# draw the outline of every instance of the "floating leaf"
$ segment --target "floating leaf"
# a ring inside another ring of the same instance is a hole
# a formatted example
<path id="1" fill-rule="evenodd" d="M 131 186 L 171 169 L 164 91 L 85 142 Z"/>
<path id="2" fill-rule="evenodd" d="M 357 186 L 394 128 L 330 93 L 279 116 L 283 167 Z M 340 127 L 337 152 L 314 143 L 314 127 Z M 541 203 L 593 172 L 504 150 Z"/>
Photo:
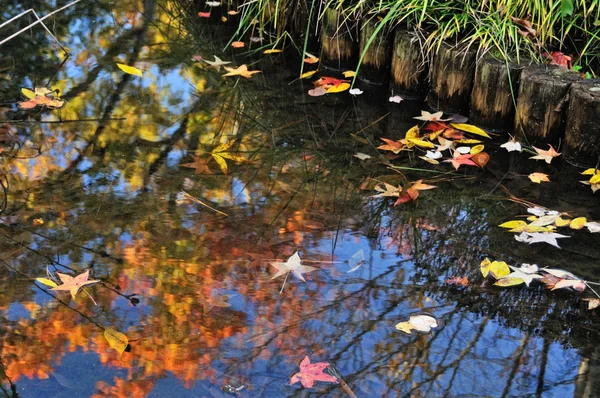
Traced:
<path id="1" fill-rule="evenodd" d="M 579 230 L 581 229 L 586 225 L 587 221 L 585 217 L 580 217 L 573 219 L 570 223 L 569 227 L 575 230 Z"/>
<path id="2" fill-rule="evenodd" d="M 203 18 L 210 18 L 211 13 L 209 12 L 198 12 L 198 16 L 199 16 Z"/>
<path id="3" fill-rule="evenodd" d="M 124 64 L 116 63 L 117 67 L 120 69 L 124 72 L 128 74 L 137 76 L 142 77 L 142 70 L 139 69 L 135 67 L 129 66 Z"/>
<path id="4" fill-rule="evenodd" d="M 349 93 L 354 96 L 357 96 L 363 94 L 363 91 L 361 89 L 357 88 L 352 88 L 354 89 L 349 90 Z"/>
<path id="5" fill-rule="evenodd" d="M 489 154 L 485 152 L 481 152 L 474 154 L 471 156 L 471 160 L 478 166 L 482 168 L 489 162 L 490 158 Z"/>
<path id="6" fill-rule="evenodd" d="M 110 328 L 109 328 L 104 331 L 104 336 L 108 342 L 110 347 L 116 349 L 121 355 L 125 351 L 128 345 L 128 339 L 126 335 L 115 330 Z"/>
<path id="7" fill-rule="evenodd" d="M 280 53 L 284 50 L 278 49 L 268 49 L 264 51 L 263 54 L 269 54 Z"/>
<path id="8" fill-rule="evenodd" d="M 241 76 L 247 78 L 251 78 L 252 75 L 257 73 L 261 73 L 262 72 L 257 70 L 253 71 L 249 71 L 246 64 L 244 64 L 236 68 L 223 67 L 229 72 L 223 75 L 223 76 L 227 77 L 228 76 Z"/>
<path id="9" fill-rule="evenodd" d="M 524 280 L 520 278 L 512 277 L 505 277 L 498 280 L 498 281 L 494 283 L 494 286 L 506 287 L 519 285 L 524 283 Z"/>
<path id="10" fill-rule="evenodd" d="M 550 181 L 547 174 L 542 173 L 538 172 L 534 172 L 536 173 L 531 173 L 528 177 L 532 182 L 540 184 L 542 182 L 550 182 Z"/>
<path id="11" fill-rule="evenodd" d="M 59 286 L 53 280 L 46 278 L 38 277 L 40 278 L 36 278 L 36 281 L 41 283 L 49 287 L 53 288 Z"/>
<path id="12" fill-rule="evenodd" d="M 501 262 L 495 261 L 492 262 L 487 258 L 481 262 L 480 266 L 480 270 L 485 278 L 490 274 L 496 279 L 502 278 L 510 274 L 510 270 L 508 266 L 505 262 Z"/>
<path id="13" fill-rule="evenodd" d="M 290 385 L 300 382 L 304 388 L 312 388 L 316 381 L 330 382 L 335 383 L 339 382 L 337 378 L 323 372 L 329 365 L 329 363 L 321 362 L 313 363 L 311 364 L 308 356 L 305 357 L 300 364 L 300 372 L 294 374 L 290 380 Z"/>
<path id="14" fill-rule="evenodd" d="M 302 74 L 300 76 L 301 79 L 305 79 L 310 77 L 314 75 L 317 71 L 318 70 L 312 70 L 314 71 L 309 71 Z"/>
<path id="15" fill-rule="evenodd" d="M 561 153 L 556 152 L 552 146 L 553 145 L 549 145 L 549 149 L 547 150 L 542 150 L 538 148 L 534 147 L 532 148 L 537 152 L 536 156 L 529 157 L 531 158 L 529 159 L 542 160 L 546 161 L 546 163 L 550 164 L 553 158 L 561 155 L 559 154 Z"/>
<path id="16" fill-rule="evenodd" d="M 357 74 L 355 73 L 357 72 L 349 70 L 347 71 L 342 72 L 342 75 L 347 78 L 353 77 Z"/>
<path id="17" fill-rule="evenodd" d="M 398 103 L 399 103 L 404 100 L 403 99 L 403 98 L 398 95 L 393 96 L 389 97 L 389 102 Z"/>
<path id="18" fill-rule="evenodd" d="M 318 62 L 319 60 L 320 59 L 314 56 L 306 54 L 308 55 L 308 57 L 304 59 L 304 63 L 310 64 L 314 64 Z"/>
<path id="19" fill-rule="evenodd" d="M 415 330 L 419 332 L 426 333 L 430 332 L 434 328 L 438 327 L 438 321 L 433 317 L 429 315 L 424 314 L 420 315 L 416 315 L 410 316 L 409 320 L 405 322 L 401 322 L 396 325 L 395 328 L 408 334 L 411 334 L 411 330 Z"/>
<path id="20" fill-rule="evenodd" d="M 473 147 L 472 147 L 470 151 L 471 154 L 474 155 L 475 155 L 483 151 L 485 147 L 484 145 L 477 145 Z"/>
<path id="21" fill-rule="evenodd" d="M 241 48 L 245 47 L 245 43 L 240 41 L 235 41 L 231 43 L 231 47 L 237 48 Z"/>
<path id="22" fill-rule="evenodd" d="M 308 95 L 315 97 L 325 95 L 327 92 L 328 91 L 324 88 L 322 87 L 318 87 L 308 91 Z"/>
<path id="23" fill-rule="evenodd" d="M 21 91 L 23 95 L 29 99 L 32 99 L 36 97 L 36 93 L 35 92 L 31 90 L 26 88 L 22 88 Z"/>
<path id="24" fill-rule="evenodd" d="M 554 222 L 557 227 L 562 227 L 566 226 L 570 224 L 571 220 L 567 220 L 563 219 L 560 217 L 558 217 Z"/>
<path id="25" fill-rule="evenodd" d="M 492 138 L 483 130 L 475 126 L 468 124 L 450 123 L 451 126 L 459 130 L 465 131 L 470 133 L 488 138 Z"/>
<path id="26" fill-rule="evenodd" d="M 482 142 L 481 140 L 473 139 L 468 139 L 462 138 L 464 139 L 459 139 L 455 141 L 456 143 L 465 144 L 478 144 Z M 483 145 L 480 146 L 483 147 Z M 479 152 L 481 152 L 480 150 Z"/>
<path id="27" fill-rule="evenodd" d="M 327 89 L 327 93 L 336 93 L 344 91 L 349 89 L 350 88 L 350 84 L 348 83 L 342 83 L 336 86 L 337 85 L 335 85 Z"/>
<path id="28" fill-rule="evenodd" d="M 88 280 L 89 276 L 89 269 L 84 272 L 74 277 L 67 274 L 56 272 L 56 275 L 62 280 L 62 284 L 52 288 L 52 290 L 69 291 L 73 299 L 75 298 L 78 292 L 82 287 L 100 282 L 100 280 Z"/>
<path id="29" fill-rule="evenodd" d="M 593 168 L 589 168 L 579 174 L 585 175 L 589 175 L 600 174 L 600 170 L 598 169 Z"/>
<path id="30" fill-rule="evenodd" d="M 407 138 L 407 143 L 411 143 L 414 144 L 419 147 L 432 149 L 436 147 L 435 146 L 433 143 L 426 141 L 418 139 L 413 138 L 409 138 L 408 140 Z"/>

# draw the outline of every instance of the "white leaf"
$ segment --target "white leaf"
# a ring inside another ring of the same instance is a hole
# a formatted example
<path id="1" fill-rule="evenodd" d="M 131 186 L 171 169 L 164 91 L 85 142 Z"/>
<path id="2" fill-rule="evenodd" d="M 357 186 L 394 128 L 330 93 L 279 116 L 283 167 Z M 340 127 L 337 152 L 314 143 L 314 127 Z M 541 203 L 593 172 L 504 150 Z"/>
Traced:
<path id="1" fill-rule="evenodd" d="M 398 95 L 394 96 L 389 97 L 389 102 L 399 103 L 404 99 Z"/>
<path id="2" fill-rule="evenodd" d="M 469 147 L 464 146 L 456 148 L 456 151 L 462 154 L 466 154 L 470 153 L 471 148 Z"/>
<path id="3" fill-rule="evenodd" d="M 354 154 L 353 156 L 361 160 L 365 160 L 371 158 L 371 156 L 363 153 L 357 152 L 359 153 Z"/>
<path id="4" fill-rule="evenodd" d="M 545 242 L 560 249 L 560 247 L 558 244 L 557 239 L 564 238 L 569 238 L 569 236 L 564 235 L 556 233 L 545 233 L 535 232 L 537 233 L 522 232 L 521 234 L 515 235 L 515 239 L 520 242 L 528 243 L 528 244 Z"/>
<path id="5" fill-rule="evenodd" d="M 505 148 L 508 152 L 515 151 L 521 152 L 522 150 L 521 144 L 512 140 L 509 141 L 501 145 L 500 147 Z"/>
<path id="6" fill-rule="evenodd" d="M 357 96 L 363 94 L 363 91 L 358 88 L 354 88 L 350 90 L 349 89 L 349 93 L 354 96 Z"/>
<path id="7" fill-rule="evenodd" d="M 355 271 L 361 267 L 365 262 L 365 258 L 363 248 L 356 253 L 349 259 L 349 264 L 351 268 L 347 273 L 350 273 Z"/>
<path id="8" fill-rule="evenodd" d="M 585 225 L 591 233 L 596 233 L 600 232 L 600 223 L 596 222 L 587 222 Z"/>
<path id="9" fill-rule="evenodd" d="M 418 331 L 423 332 L 429 332 L 433 328 L 438 326 L 437 320 L 431 316 L 427 315 L 418 315 L 410 317 L 408 322 L 411 324 L 412 328 Z"/>
<path id="10" fill-rule="evenodd" d="M 438 151 L 427 151 L 425 156 L 428 158 L 436 160 L 435 159 L 443 158 L 442 157 L 442 153 Z"/>
<path id="11" fill-rule="evenodd" d="M 555 290 L 565 288 L 570 288 L 577 291 L 581 291 L 585 290 L 586 286 L 586 284 L 581 280 L 573 280 L 565 279 L 558 282 L 557 282 L 551 290 Z"/>
<path id="12" fill-rule="evenodd" d="M 503 278 L 519 278 L 523 280 L 528 287 L 530 287 L 529 286 L 533 279 L 540 279 L 544 278 L 540 275 L 533 273 L 527 273 L 523 272 L 519 269 L 517 269 L 513 267 L 514 271 L 505 277 Z"/>

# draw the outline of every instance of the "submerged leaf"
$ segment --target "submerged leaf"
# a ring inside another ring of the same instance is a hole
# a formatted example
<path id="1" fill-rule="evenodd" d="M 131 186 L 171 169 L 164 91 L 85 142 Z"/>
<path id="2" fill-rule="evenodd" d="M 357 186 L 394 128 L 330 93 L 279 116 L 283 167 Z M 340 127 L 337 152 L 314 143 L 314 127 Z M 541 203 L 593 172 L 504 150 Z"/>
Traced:
<path id="1" fill-rule="evenodd" d="M 126 335 L 115 330 L 110 328 L 109 328 L 104 331 L 104 335 L 109 344 L 110 347 L 116 349 L 121 355 L 125 351 L 128 345 L 128 339 Z"/>
<path id="2" fill-rule="evenodd" d="M 124 72 L 128 74 L 137 76 L 142 77 L 142 71 L 139 69 L 135 67 L 129 66 L 124 64 L 116 63 L 117 67 L 123 71 Z"/>

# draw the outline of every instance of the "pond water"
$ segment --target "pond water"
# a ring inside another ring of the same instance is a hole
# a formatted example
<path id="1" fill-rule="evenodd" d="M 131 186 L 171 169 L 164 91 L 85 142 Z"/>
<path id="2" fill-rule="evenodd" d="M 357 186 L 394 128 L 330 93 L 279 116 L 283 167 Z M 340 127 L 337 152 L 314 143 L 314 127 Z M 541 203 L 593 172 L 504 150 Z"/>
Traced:
<path id="1" fill-rule="evenodd" d="M 563 163 L 548 165 L 490 146 L 491 162 L 485 169 L 429 165 L 410 153 L 391 160 L 375 149 L 382 137 L 401 139 L 425 105 L 418 103 L 390 103 L 384 89 L 363 87 L 366 93 L 356 99 L 345 93 L 313 98 L 306 94 L 311 84 L 298 80 L 299 58 L 294 52 L 243 59 L 244 50 L 221 52 L 232 32 L 206 26 L 179 2 L 106 1 L 75 6 L 60 14 L 50 28 L 72 54 L 63 64 L 64 54 L 39 27 L 2 46 L 0 72 L 1 131 L 4 135 L 1 162 L 5 202 L 0 218 L 0 381 L 5 396 L 42 397 L 82 396 L 164 397 L 337 396 L 600 396 L 599 317 L 586 306 L 592 292 L 549 291 L 540 284 L 501 289 L 483 278 L 478 266 L 485 257 L 514 264 L 530 263 L 563 268 L 596 283 L 600 254 L 599 237 L 584 230 L 567 232 L 559 247 L 520 243 L 497 225 L 527 213 L 515 198 L 600 221 L 598 200 Z M 310 390 L 289 382 L 307 354 L 312 362 L 331 363 L 345 384 L 318 382 Z M 416 202 L 394 206 L 394 199 L 372 197 L 377 182 L 398 183 L 422 179 L 438 188 L 421 192 Z M 67 102 L 61 109 L 18 110 L 22 87 L 56 88 Z M 98 283 L 80 289 L 75 297 L 34 280 L 57 277 L 56 272 L 75 275 L 89 269 Z M 253 62 L 251 69 L 263 71 L 250 79 L 224 78 L 215 69 L 190 59 L 196 54 L 212 61 L 213 54 L 236 65 Z M 431 314 L 439 325 L 429 333 L 403 333 L 394 326 L 417 314 Z M 317 268 L 300 279 L 294 274 L 277 275 L 276 264 L 298 252 L 304 265 Z M 11 5 L 1 11 L 2 21 L 30 6 L 43 16 L 53 9 L 44 2 L 27 2 L 27 6 Z M 122 354 L 108 344 L 106 330 L 124 333 L 130 345 Z M 531 171 L 547 172 L 553 182 L 539 186 L 526 179 Z M 115 62 L 138 66 L 144 71 L 142 78 L 120 72 Z M 470 285 L 460 287 L 446 280 L 466 276 Z M 359 161 L 356 152 L 368 154 L 372 158 Z M 3 38 L 14 27 L 0 30 Z"/>

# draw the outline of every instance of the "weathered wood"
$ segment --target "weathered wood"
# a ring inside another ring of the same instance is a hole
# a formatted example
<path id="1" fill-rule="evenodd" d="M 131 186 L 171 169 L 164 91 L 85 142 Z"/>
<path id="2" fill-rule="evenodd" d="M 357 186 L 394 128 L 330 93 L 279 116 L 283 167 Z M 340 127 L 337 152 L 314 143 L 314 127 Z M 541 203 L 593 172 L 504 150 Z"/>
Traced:
<path id="1" fill-rule="evenodd" d="M 490 56 L 484 58 L 477 64 L 470 105 L 470 118 L 473 123 L 492 131 L 503 131 L 511 128 L 514 120 L 515 102 L 519 86 L 519 77 L 523 67 L 515 63 L 507 63 Z"/>
<path id="2" fill-rule="evenodd" d="M 368 47 L 366 46 L 378 27 L 378 23 L 375 19 L 371 19 L 363 23 L 360 32 L 360 50 L 359 55 L 362 59 L 358 76 L 360 80 L 370 84 L 382 85 L 387 83 L 389 77 L 390 63 L 390 47 L 387 37 L 387 29 L 382 27 Z"/>
<path id="3" fill-rule="evenodd" d="M 600 157 L 600 79 L 589 79 L 579 81 L 572 84 L 569 93 L 569 105 L 566 117 L 564 156 L 574 159 L 578 163 L 584 163 L 590 167 L 594 167 Z"/>
<path id="4" fill-rule="evenodd" d="M 433 109 L 465 114 L 468 108 L 475 70 L 476 53 L 473 51 L 467 51 L 444 44 L 434 56 L 429 73 L 430 87 L 427 102 L 429 106 Z"/>
<path id="5" fill-rule="evenodd" d="M 324 13 L 321 40 L 322 50 L 321 61 L 324 66 L 338 70 L 354 69 L 356 65 L 357 45 L 357 36 L 356 31 L 339 11 L 333 9 L 327 8 Z"/>
<path id="6" fill-rule="evenodd" d="M 391 59 L 391 74 L 390 89 L 393 94 L 399 94 L 405 98 L 416 99 L 423 100 L 426 95 L 425 81 L 427 76 L 428 66 L 425 59 L 424 49 L 420 41 L 418 33 L 397 29 L 394 34 L 394 38 L 393 49 Z"/>
<path id="7" fill-rule="evenodd" d="M 517 136 L 526 136 L 528 140 L 534 143 L 538 142 L 551 144 L 556 146 L 563 134 L 566 108 L 567 95 L 571 84 L 579 79 L 579 73 L 554 65 L 535 65 L 524 68 L 521 73 L 519 91 L 513 129 Z"/>

